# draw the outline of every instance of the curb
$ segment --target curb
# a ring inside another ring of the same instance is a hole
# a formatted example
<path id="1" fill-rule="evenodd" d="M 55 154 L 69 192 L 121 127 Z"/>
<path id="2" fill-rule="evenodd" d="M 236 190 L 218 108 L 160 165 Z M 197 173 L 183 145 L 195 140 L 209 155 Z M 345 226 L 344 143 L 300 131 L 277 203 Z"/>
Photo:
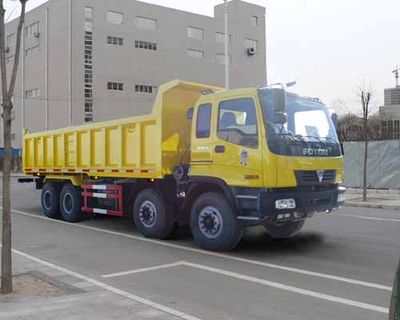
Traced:
<path id="1" fill-rule="evenodd" d="M 368 208 L 382 209 L 389 210 L 393 210 L 400 211 L 400 206 L 396 206 L 384 205 L 377 204 L 363 203 L 347 201 L 344 206 L 350 207 L 354 207 L 363 208 L 361 207 Z"/>

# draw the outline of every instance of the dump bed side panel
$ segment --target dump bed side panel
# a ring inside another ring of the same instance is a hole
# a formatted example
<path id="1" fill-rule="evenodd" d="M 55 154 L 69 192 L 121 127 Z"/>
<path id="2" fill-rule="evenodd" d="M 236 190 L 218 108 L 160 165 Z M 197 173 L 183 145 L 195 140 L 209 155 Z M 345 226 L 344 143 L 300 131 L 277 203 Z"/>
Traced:
<path id="1" fill-rule="evenodd" d="M 91 176 L 136 177 L 151 177 L 158 178 L 161 174 L 161 134 L 155 118 L 151 117 L 145 119 L 136 120 L 134 119 L 117 122 L 100 124 L 92 126 L 79 127 L 45 133 L 24 135 L 23 168 L 26 174 L 39 173 L 84 173 Z"/>

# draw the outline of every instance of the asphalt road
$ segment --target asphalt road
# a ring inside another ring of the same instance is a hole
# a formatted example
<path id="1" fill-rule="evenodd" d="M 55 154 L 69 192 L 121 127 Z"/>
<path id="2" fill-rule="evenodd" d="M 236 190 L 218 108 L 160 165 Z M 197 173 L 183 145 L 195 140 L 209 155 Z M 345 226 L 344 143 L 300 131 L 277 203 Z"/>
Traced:
<path id="1" fill-rule="evenodd" d="M 34 190 L 34 185 L 19 185 L 14 182 L 12 187 L 13 207 L 13 248 L 24 253 L 78 273 L 124 291 L 169 307 L 199 319 L 294 319 L 314 320 L 353 319 L 366 320 L 387 319 L 389 304 L 395 269 L 400 258 L 400 211 L 395 211 L 345 207 L 334 215 L 321 214 L 309 220 L 301 233 L 292 239 L 283 241 L 271 240 L 260 227 L 248 230 L 237 249 L 230 254 L 217 254 L 201 250 L 196 247 L 189 233 L 183 230 L 171 241 L 156 241 L 144 239 L 127 219 L 101 217 L 78 224 L 69 224 L 42 217 L 39 200 L 40 192 Z"/>

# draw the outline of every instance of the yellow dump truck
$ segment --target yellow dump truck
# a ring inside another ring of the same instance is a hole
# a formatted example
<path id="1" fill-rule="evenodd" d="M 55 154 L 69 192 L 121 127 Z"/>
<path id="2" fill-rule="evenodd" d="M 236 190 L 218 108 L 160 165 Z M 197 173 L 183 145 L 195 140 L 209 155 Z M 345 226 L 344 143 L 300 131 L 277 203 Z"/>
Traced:
<path id="1" fill-rule="evenodd" d="M 45 216 L 70 222 L 77 222 L 97 214 L 132 218 L 138 230 L 148 238 L 167 239 L 178 225 L 190 225 L 196 243 L 206 249 L 220 251 L 231 250 L 237 245 L 245 227 L 263 225 L 268 233 L 275 238 L 289 238 L 302 229 L 305 219 L 319 212 L 333 211 L 344 202 L 342 154 L 334 125 L 327 107 L 315 99 L 305 98 L 286 92 L 285 87 L 273 87 L 226 90 L 212 86 L 175 80 L 160 86 L 152 114 L 148 115 L 39 133 L 23 133 L 23 172 L 34 177 L 37 189 L 42 189 L 41 203 Z"/>

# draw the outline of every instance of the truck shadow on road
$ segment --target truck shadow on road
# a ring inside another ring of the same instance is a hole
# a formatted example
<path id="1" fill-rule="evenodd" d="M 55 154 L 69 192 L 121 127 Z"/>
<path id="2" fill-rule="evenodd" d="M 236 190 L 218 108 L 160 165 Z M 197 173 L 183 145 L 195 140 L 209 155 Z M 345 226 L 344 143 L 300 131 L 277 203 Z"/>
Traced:
<path id="1" fill-rule="evenodd" d="M 262 228 L 255 228 L 247 230 L 235 251 L 235 252 L 239 253 L 253 254 L 257 255 L 258 254 L 284 255 L 303 254 L 317 250 L 319 251 L 323 245 L 324 241 L 324 236 L 320 233 L 308 231 L 303 231 L 291 238 L 287 239 L 274 239 L 267 234 Z"/>

